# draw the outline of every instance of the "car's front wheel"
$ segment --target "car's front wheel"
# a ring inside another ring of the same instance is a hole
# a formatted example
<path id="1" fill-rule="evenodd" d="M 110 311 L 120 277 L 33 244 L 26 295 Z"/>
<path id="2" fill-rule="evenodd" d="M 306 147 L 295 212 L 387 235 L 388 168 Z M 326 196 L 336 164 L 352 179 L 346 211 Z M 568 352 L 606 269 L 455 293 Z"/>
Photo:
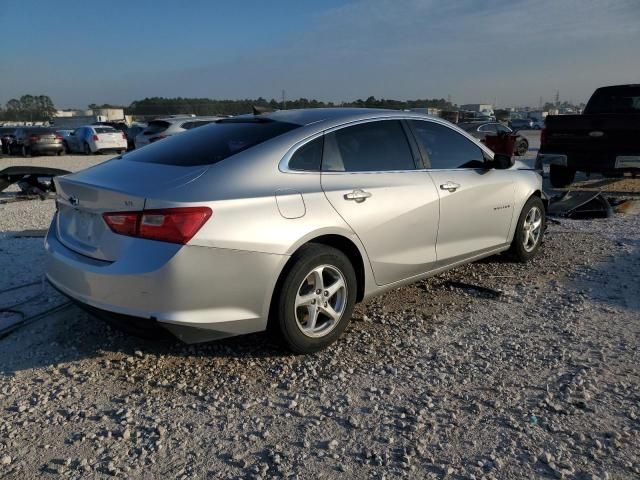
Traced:
<path id="1" fill-rule="evenodd" d="M 544 205 L 540 197 L 532 196 L 526 203 L 521 212 L 511 246 L 510 252 L 517 261 L 526 262 L 535 256 L 540 247 L 546 226 L 546 217 Z"/>
<path id="2" fill-rule="evenodd" d="M 355 271 L 349 259 L 339 250 L 328 246 L 316 244 L 309 244 L 302 247 L 293 257 L 285 273 L 276 299 L 277 303 L 273 313 L 282 339 L 287 347 L 297 353 L 311 353 L 321 350 L 337 340 L 349 323 L 355 302 L 357 283 Z"/>

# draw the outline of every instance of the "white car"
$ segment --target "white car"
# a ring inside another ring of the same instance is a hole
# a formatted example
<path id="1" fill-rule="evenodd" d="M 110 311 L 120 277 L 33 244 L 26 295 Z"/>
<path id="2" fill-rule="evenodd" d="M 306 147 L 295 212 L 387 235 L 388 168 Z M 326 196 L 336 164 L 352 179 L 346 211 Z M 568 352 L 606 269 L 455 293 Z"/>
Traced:
<path id="1" fill-rule="evenodd" d="M 186 116 L 178 116 L 159 119 L 151 120 L 145 129 L 137 135 L 134 141 L 136 150 L 137 149 L 160 140 L 213 122 L 223 117 L 216 116 L 204 117 Z"/>
<path id="2" fill-rule="evenodd" d="M 110 126 L 96 125 L 91 125 L 78 128 L 64 139 L 65 150 L 69 153 L 82 153 L 87 154 L 112 152 L 121 153 L 127 151 L 127 139 L 124 133 Z"/>

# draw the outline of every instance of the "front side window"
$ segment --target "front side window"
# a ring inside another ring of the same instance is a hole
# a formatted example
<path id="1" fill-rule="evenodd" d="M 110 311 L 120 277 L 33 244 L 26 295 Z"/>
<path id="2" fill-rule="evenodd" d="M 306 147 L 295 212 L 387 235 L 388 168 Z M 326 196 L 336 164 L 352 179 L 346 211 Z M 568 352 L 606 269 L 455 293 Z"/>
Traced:
<path id="1" fill-rule="evenodd" d="M 298 149 L 291 157 L 288 164 L 289 169 L 299 171 L 320 171 L 323 151 L 323 138 L 322 136 L 310 142 L 309 142 Z"/>
<path id="2" fill-rule="evenodd" d="M 432 122 L 413 120 L 411 122 L 416 134 L 417 140 L 426 154 L 431 168 L 435 169 L 484 168 L 484 154 L 478 146 L 462 135 L 449 127 Z"/>
<path id="3" fill-rule="evenodd" d="M 385 120 L 364 123 L 339 129 L 326 135 L 325 140 L 322 167 L 323 171 L 352 172 L 383 171 L 395 171 L 412 170 L 416 168 L 411 149 L 401 122 L 397 120 Z"/>

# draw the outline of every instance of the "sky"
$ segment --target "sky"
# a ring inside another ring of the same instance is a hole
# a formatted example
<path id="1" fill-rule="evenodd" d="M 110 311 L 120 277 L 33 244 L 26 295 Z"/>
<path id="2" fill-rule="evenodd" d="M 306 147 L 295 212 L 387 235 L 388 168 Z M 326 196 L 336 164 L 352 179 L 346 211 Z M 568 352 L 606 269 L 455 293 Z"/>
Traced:
<path id="1" fill-rule="evenodd" d="M 609 84 L 640 83 L 640 0 L 237 0 L 233 1 L 181 0 L 113 0 L 106 2 L 66 0 L 0 0 L 0 103 L 27 93 L 49 95 L 59 108 L 82 108 L 91 103 L 126 104 L 145 97 L 280 98 L 284 89 L 288 98 L 306 98 L 337 102 L 369 97 L 403 99 L 451 97 L 454 103 L 495 103 L 499 106 L 538 105 L 541 96 L 547 102 L 559 91 L 562 100 L 585 102 L 596 87 Z"/>

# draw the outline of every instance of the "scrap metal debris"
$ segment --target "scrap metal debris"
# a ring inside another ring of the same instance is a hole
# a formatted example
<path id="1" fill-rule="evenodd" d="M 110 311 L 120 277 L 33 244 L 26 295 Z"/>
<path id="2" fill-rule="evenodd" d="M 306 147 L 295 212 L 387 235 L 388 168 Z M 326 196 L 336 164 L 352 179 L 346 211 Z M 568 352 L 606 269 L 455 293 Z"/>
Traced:
<path id="1" fill-rule="evenodd" d="M 17 184 L 23 194 L 28 195 L 34 195 L 43 199 L 47 198 L 51 192 L 55 192 L 55 185 L 52 179 L 56 176 L 68 174 L 72 172 L 66 170 L 46 167 L 28 166 L 15 166 L 8 167 L 0 171 L 0 191 L 4 190 L 12 184 Z"/>
<path id="2" fill-rule="evenodd" d="M 8 305 L 0 306 L 0 339 L 17 329 L 27 325 L 48 315 L 64 309 L 73 304 L 69 301 L 65 301 L 42 311 L 29 315 L 24 310 L 25 307 L 42 297 L 45 291 L 45 285 L 43 281 L 36 281 L 10 287 L 0 291 L 0 296 L 9 292 L 13 292 L 38 285 L 42 285 L 40 291 L 18 301 Z"/>
<path id="3" fill-rule="evenodd" d="M 569 191 L 560 197 L 556 197 L 551 201 L 547 212 L 549 216 L 554 216 L 575 219 L 606 218 L 613 216 L 613 211 L 606 197 L 603 196 L 601 192 L 581 191 Z"/>

